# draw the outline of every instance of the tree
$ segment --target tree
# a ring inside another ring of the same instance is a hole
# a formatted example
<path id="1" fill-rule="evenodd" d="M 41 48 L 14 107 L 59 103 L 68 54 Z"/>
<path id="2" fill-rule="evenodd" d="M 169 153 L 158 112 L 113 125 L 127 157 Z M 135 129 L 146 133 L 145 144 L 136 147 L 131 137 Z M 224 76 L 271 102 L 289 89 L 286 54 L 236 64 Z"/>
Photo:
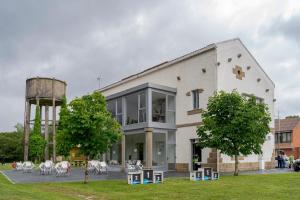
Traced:
<path id="1" fill-rule="evenodd" d="M 299 115 L 292 115 L 284 117 L 287 119 L 292 118 L 299 118 Z"/>
<path id="2" fill-rule="evenodd" d="M 16 128 L 16 132 L 22 134 L 20 133 L 24 133 L 24 127 L 21 123 L 17 123 L 14 127 Z"/>
<path id="3" fill-rule="evenodd" d="M 87 183 L 88 175 L 87 166 L 89 158 L 92 158 L 100 154 L 107 152 L 108 148 L 119 140 L 121 135 L 120 129 L 120 125 L 112 116 L 106 109 L 106 103 L 105 98 L 100 92 L 95 92 L 89 95 L 86 95 L 80 98 L 76 98 L 70 102 L 66 110 L 62 109 L 63 115 L 62 113 L 63 118 L 61 120 L 60 128 L 63 133 L 63 137 L 68 138 L 68 145 L 69 149 L 72 147 L 79 147 L 79 152 L 84 155 L 86 159 L 85 162 L 86 165 L 84 183 Z"/>
<path id="4" fill-rule="evenodd" d="M 271 118 L 266 104 L 260 103 L 256 103 L 256 99 L 253 95 L 249 98 L 243 97 L 235 91 L 228 93 L 222 91 L 209 98 L 206 112 L 205 110 L 202 115 L 202 124 L 197 129 L 197 133 L 199 137 L 199 145 L 204 148 L 204 147 L 215 148 L 219 149 L 221 153 L 235 157 L 235 170 L 234 175 L 238 176 L 238 156 L 243 155 L 247 156 L 253 153 L 257 154 L 261 154 L 262 152 L 261 148 L 265 140 L 266 135 L 270 132 L 269 125 Z"/>
<path id="5" fill-rule="evenodd" d="M 19 127 L 20 123 L 19 123 L 15 126 L 17 130 L 13 132 L 4 132 L 0 133 L 0 162 L 3 163 L 11 162 L 15 161 L 19 161 L 23 159 L 23 129 Z"/>
<path id="6" fill-rule="evenodd" d="M 40 107 L 38 106 L 36 106 L 35 118 L 33 130 L 31 134 L 30 133 L 29 144 L 29 154 L 30 158 L 36 161 L 40 161 L 41 159 L 45 148 L 46 142 L 42 136 L 41 133 L 41 124 Z"/>
<path id="7" fill-rule="evenodd" d="M 56 141 L 56 149 L 58 154 L 66 157 L 69 156 L 71 148 L 73 148 L 74 147 L 71 142 L 70 138 L 70 134 L 66 133 L 68 132 L 63 130 L 66 126 L 67 118 L 68 114 L 67 101 L 65 96 L 62 100 L 62 103 L 59 115 L 59 122 L 57 130 Z"/>

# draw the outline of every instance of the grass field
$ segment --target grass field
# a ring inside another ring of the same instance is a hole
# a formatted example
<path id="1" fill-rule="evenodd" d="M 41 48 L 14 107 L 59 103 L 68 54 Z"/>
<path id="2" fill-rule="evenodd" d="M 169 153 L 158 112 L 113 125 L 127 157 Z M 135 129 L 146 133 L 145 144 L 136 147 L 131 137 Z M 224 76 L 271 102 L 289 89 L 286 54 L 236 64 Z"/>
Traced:
<path id="1" fill-rule="evenodd" d="M 12 168 L 11 164 L 3 164 L 5 165 L 0 164 L 0 170 L 7 170 L 12 169 Z"/>
<path id="2" fill-rule="evenodd" d="M 199 182 L 194 182 L 190 181 L 186 178 L 174 178 L 166 179 L 164 184 L 156 185 L 127 185 L 126 180 L 114 181 L 102 181 L 92 182 L 85 184 L 79 182 L 73 183 L 58 183 L 12 184 L 2 175 L 0 175 L 0 199 L 12 199 L 16 200 L 21 199 L 82 199 L 90 200 L 97 199 L 187 199 L 241 199 L 245 200 L 250 199 L 300 199 L 300 173 L 291 173 L 287 174 L 253 175 L 242 175 L 237 177 L 229 176 L 223 176 L 219 181 Z"/>

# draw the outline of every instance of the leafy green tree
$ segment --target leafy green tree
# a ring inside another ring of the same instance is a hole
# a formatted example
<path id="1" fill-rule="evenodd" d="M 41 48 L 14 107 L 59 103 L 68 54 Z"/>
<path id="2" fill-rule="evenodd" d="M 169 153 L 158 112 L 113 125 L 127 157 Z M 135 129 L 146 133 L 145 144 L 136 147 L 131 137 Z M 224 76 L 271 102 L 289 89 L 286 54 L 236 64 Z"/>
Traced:
<path id="1" fill-rule="evenodd" d="M 66 157 L 69 156 L 71 148 L 73 148 L 74 147 L 71 142 L 70 137 L 66 130 L 65 132 L 64 129 L 66 126 L 68 114 L 67 101 L 65 96 L 62 100 L 62 103 L 59 115 L 59 124 L 57 129 L 56 142 L 56 149 L 58 154 Z"/>
<path id="2" fill-rule="evenodd" d="M 29 154 L 30 158 L 36 161 L 40 161 L 41 159 L 45 148 L 46 142 L 42 136 L 41 133 L 41 124 L 40 107 L 38 106 L 36 106 L 35 118 L 33 130 L 31 134 L 30 133 L 29 144 Z"/>
<path id="3" fill-rule="evenodd" d="M 87 183 L 88 177 L 87 165 L 89 158 L 92 158 L 100 154 L 107 152 L 108 148 L 119 140 L 121 135 L 120 128 L 120 124 L 111 116 L 110 112 L 107 111 L 105 98 L 102 94 L 98 92 L 94 92 L 94 93 L 72 100 L 66 110 L 62 109 L 63 116 L 60 129 L 68 140 L 67 144 L 68 144 L 70 149 L 75 146 L 79 148 L 80 153 L 84 155 L 86 159 L 85 162 L 86 165 L 84 183 Z"/>
<path id="4" fill-rule="evenodd" d="M 20 129 L 17 128 L 18 127 L 16 126 L 21 124 L 19 123 L 15 126 L 16 128 L 17 130 L 13 132 L 1 132 L 0 135 L 0 162 L 3 163 L 11 162 L 15 161 L 19 161 L 23 159 L 23 129 L 19 127 Z"/>
<path id="5" fill-rule="evenodd" d="M 269 125 L 271 118 L 266 104 L 256 102 L 256 98 L 253 96 L 249 98 L 243 97 L 235 91 L 228 93 L 222 91 L 209 98 L 206 112 L 205 110 L 202 115 L 202 124 L 198 127 L 197 132 L 199 139 L 199 145 L 204 148 L 204 147 L 215 148 L 219 149 L 221 153 L 235 157 L 235 170 L 234 175 L 238 175 L 238 156 L 243 155 L 247 156 L 253 153 L 258 154 L 262 153 L 261 147 L 265 140 L 266 135 L 270 132 Z"/>
<path id="6" fill-rule="evenodd" d="M 16 132 L 19 133 L 24 133 L 24 127 L 21 123 L 17 123 L 14 127 L 16 128 Z"/>

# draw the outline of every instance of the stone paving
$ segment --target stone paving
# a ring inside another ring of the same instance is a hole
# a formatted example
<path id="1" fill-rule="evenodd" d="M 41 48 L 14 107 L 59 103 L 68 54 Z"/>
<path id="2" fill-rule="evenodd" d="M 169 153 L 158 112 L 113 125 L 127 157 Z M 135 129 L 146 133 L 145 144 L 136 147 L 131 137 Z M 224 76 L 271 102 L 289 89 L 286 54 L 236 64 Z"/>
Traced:
<path id="1" fill-rule="evenodd" d="M 31 173 L 23 173 L 22 171 L 10 170 L 6 170 L 2 171 L 3 175 L 13 183 L 27 183 L 50 182 L 78 182 L 83 181 L 84 177 L 84 169 L 80 168 L 73 168 L 70 176 L 55 177 L 55 173 L 48 175 L 40 175 L 39 171 L 35 170 Z M 89 176 L 89 180 L 127 180 L 126 173 L 120 172 L 120 170 L 116 168 L 110 168 L 107 174 L 95 175 L 93 174 Z M 245 174 L 249 175 L 254 174 L 263 174 L 286 173 L 292 173 L 293 171 L 289 169 L 273 169 L 269 170 L 251 171 L 240 172 L 240 174 Z M 189 173 L 185 173 L 170 171 L 164 173 L 165 178 L 172 177 L 184 177 L 189 178 Z M 234 173 L 221 173 L 221 175 L 231 175 Z"/>

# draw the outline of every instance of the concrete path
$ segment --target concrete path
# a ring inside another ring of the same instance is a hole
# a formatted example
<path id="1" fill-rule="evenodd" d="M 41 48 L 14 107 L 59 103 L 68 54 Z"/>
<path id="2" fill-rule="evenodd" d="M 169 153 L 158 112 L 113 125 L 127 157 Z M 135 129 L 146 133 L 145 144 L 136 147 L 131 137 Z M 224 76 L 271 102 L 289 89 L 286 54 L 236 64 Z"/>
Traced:
<path id="1" fill-rule="evenodd" d="M 84 170 L 80 168 L 73 168 L 70 176 L 56 177 L 55 174 L 49 175 L 40 175 L 38 170 L 35 170 L 31 173 L 24 173 L 21 171 L 12 170 L 8 170 L 2 171 L 2 174 L 9 180 L 13 183 L 28 183 L 51 182 L 78 182 L 83 181 L 84 177 Z M 121 172 L 118 170 L 109 170 L 108 174 L 96 175 L 90 175 L 89 180 L 127 180 L 126 174 Z M 252 171 L 240 172 L 240 174 L 245 174 L 249 175 L 254 174 L 264 174 L 287 173 L 292 173 L 293 171 L 289 169 L 271 169 L 273 170 Z M 189 173 L 184 173 L 169 171 L 164 173 L 165 178 L 172 177 L 184 177 L 189 178 Z M 234 173 L 221 173 L 221 175 L 231 175 Z"/>

